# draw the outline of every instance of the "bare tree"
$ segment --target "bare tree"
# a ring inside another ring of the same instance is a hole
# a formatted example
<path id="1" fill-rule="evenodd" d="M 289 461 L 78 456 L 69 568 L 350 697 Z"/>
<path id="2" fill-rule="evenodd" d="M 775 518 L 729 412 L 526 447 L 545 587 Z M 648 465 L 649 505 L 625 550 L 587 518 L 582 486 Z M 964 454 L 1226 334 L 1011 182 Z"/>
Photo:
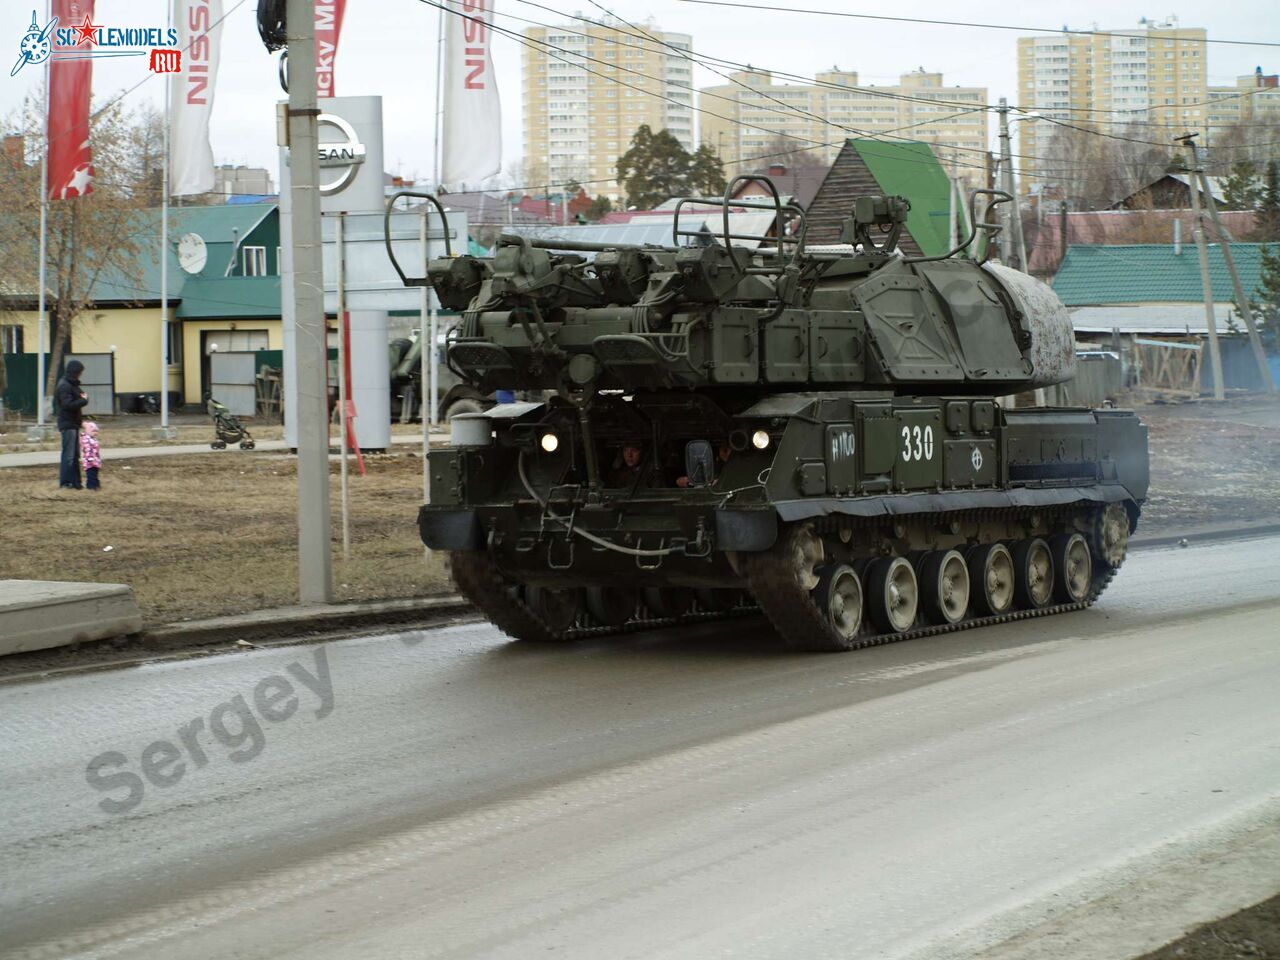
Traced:
<path id="1" fill-rule="evenodd" d="M 1136 122 L 1120 127 L 1109 125 L 1093 127 L 1081 123 L 1056 124 L 1044 150 L 1044 158 L 1038 166 L 1037 174 L 1059 187 L 1073 210 L 1105 209 L 1118 200 L 1127 197 L 1175 167 L 1177 161 L 1172 142 L 1167 148 L 1161 144 L 1168 139 L 1166 128 L 1152 124 Z"/>
<path id="2" fill-rule="evenodd" d="M 1230 176 L 1238 165 L 1251 164 L 1262 169 L 1269 160 L 1276 159 L 1280 152 L 1276 145 L 1280 140 L 1280 122 L 1255 118 L 1210 129 L 1204 153 L 1206 172 L 1212 175 L 1225 177 Z"/>
<path id="3" fill-rule="evenodd" d="M 91 137 L 95 171 L 94 190 L 87 197 L 49 201 L 46 258 L 51 354 L 46 389 L 51 392 L 78 317 L 93 304 L 93 290 L 107 276 L 127 287 L 139 287 L 146 258 L 158 263 L 159 252 L 151 240 L 154 225 L 142 210 L 158 202 L 161 158 L 159 116 L 153 109 L 132 113 L 115 103 L 91 116 Z M 38 295 L 41 185 L 39 151 L 44 150 L 42 92 L 37 91 L 19 112 L 4 119 L 5 128 L 20 133 L 27 149 L 0 160 L 0 208 L 6 215 L 0 222 L 0 288 L 10 300 L 32 301 Z"/>

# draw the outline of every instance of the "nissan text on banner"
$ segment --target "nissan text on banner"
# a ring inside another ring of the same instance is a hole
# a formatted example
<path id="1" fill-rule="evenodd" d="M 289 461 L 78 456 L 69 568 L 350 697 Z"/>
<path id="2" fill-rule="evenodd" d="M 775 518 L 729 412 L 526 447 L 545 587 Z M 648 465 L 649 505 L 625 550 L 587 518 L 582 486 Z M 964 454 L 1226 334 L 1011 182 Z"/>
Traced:
<path id="1" fill-rule="evenodd" d="M 209 131 L 222 35 L 223 0 L 174 0 L 174 26 L 177 30 L 182 58 L 181 71 L 170 76 L 170 194 L 176 196 L 205 193 L 213 190 L 215 185 L 214 164 Z"/>
<path id="2" fill-rule="evenodd" d="M 335 73 L 334 66 L 345 10 L 346 0 L 315 0 L 315 27 L 317 74 L 317 95 L 321 98 L 335 97 Z"/>
<path id="3" fill-rule="evenodd" d="M 452 186 L 464 183 L 476 183 L 501 171 L 501 109 L 491 55 L 492 23 L 494 0 L 447 0 L 444 72 L 442 182 Z"/>
<path id="4" fill-rule="evenodd" d="M 92 79 L 92 58 L 86 57 L 73 59 L 54 58 L 50 66 L 48 124 L 48 187 L 50 200 L 58 200 L 84 196 L 92 192 L 93 173 L 89 117 Z M 54 0 L 51 11 L 60 24 L 77 26 L 91 20 L 94 13 L 93 0 Z"/>

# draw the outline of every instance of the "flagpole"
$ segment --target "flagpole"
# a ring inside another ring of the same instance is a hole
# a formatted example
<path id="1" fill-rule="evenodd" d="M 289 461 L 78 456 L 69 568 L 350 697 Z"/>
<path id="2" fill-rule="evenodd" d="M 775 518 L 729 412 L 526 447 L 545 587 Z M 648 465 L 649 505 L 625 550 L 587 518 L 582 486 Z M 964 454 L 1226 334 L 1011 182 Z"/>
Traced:
<path id="1" fill-rule="evenodd" d="M 159 434 L 167 439 L 171 439 L 169 427 L 168 374 L 169 363 L 168 348 L 169 335 L 168 324 L 168 228 L 170 176 L 171 75 L 164 75 L 164 94 L 163 139 L 162 157 L 163 161 L 162 183 L 160 271 L 161 277 L 160 366 L 160 406 L 161 420 Z M 172 3 L 166 0 L 167 14 L 167 27 L 172 28 Z"/>
<path id="2" fill-rule="evenodd" d="M 441 142 L 444 73 L 443 64 L 445 19 L 444 15 L 445 11 L 442 4 L 438 11 L 437 51 L 436 93 L 435 116 L 435 131 L 433 183 L 433 192 L 440 194 L 440 178 L 443 146 Z"/>
<path id="3" fill-rule="evenodd" d="M 51 58 L 45 60 L 44 106 L 45 140 L 41 163 L 41 201 L 40 212 L 38 317 L 37 342 L 37 421 L 36 430 L 40 439 L 44 439 L 46 405 L 45 392 L 45 344 L 47 333 L 47 298 L 46 294 L 47 268 L 48 161 L 49 142 L 50 72 Z M 51 5 L 47 1 L 45 21 L 46 25 L 51 17 Z"/>

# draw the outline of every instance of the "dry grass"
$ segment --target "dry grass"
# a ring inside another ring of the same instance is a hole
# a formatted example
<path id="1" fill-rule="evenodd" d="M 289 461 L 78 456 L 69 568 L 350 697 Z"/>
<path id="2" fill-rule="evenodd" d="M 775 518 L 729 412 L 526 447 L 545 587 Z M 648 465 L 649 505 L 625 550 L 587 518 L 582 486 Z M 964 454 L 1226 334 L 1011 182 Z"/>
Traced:
<path id="1" fill-rule="evenodd" d="M 113 448 L 206 444 L 213 439 L 214 433 L 211 420 L 206 416 L 183 413 L 173 416 L 170 422 L 176 433 L 175 440 L 154 439 L 151 429 L 159 425 L 159 416 L 126 416 L 97 418 L 104 438 Z M 26 441 L 26 428 L 32 421 L 14 419 L 0 422 L 0 453 L 18 453 L 59 449 L 60 440 L 55 430 L 44 442 Z M 283 427 L 278 423 L 259 422 L 251 418 L 243 418 L 242 422 L 257 441 L 278 440 L 283 437 Z M 414 423 L 408 424 L 392 423 L 392 435 L 421 435 L 421 424 Z M 336 439 L 337 431 L 336 425 L 333 432 Z"/>
<path id="2" fill-rule="evenodd" d="M 296 461 L 282 454 L 231 452 L 220 454 L 146 458 L 105 463 L 101 492 L 57 490 L 56 467 L 12 468 L 3 471 L 4 524 L 0 526 L 0 578 L 125 582 L 133 587 L 148 624 L 227 614 L 296 603 Z M 421 460 L 412 454 L 370 457 L 368 477 L 351 476 L 352 559 L 342 562 L 336 462 L 333 466 L 334 580 L 338 600 L 408 597 L 448 591 L 449 585 L 440 560 L 427 562 L 415 527 L 416 512 L 421 500 Z"/>

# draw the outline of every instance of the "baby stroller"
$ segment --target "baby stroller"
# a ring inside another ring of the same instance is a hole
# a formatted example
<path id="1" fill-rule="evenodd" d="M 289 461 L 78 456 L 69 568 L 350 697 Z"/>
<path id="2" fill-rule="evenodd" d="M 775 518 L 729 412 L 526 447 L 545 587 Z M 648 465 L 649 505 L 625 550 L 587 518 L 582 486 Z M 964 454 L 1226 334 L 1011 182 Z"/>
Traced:
<path id="1" fill-rule="evenodd" d="M 229 443 L 238 443 L 242 450 L 252 450 L 255 446 L 252 436 L 239 420 L 226 406 L 210 396 L 206 398 L 207 412 L 213 421 L 217 439 L 209 444 L 213 450 L 224 450 Z"/>

